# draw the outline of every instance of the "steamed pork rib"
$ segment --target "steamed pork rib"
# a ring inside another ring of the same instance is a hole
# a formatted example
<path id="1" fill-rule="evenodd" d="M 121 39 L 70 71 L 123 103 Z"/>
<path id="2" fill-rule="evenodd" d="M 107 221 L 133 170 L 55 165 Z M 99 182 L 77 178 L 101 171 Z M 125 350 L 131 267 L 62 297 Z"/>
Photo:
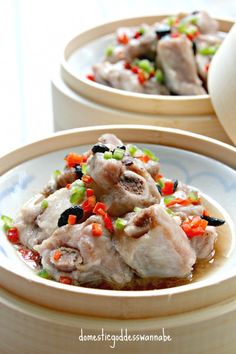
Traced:
<path id="1" fill-rule="evenodd" d="M 159 42 L 157 46 L 158 60 L 164 72 L 165 76 L 166 84 L 169 90 L 173 93 L 183 95 L 200 95 L 206 93 L 202 85 L 201 81 L 198 77 L 197 73 L 197 69 L 193 54 L 192 45 L 189 39 L 182 34 L 179 38 L 168 38 Z"/>
<path id="2" fill-rule="evenodd" d="M 207 34 L 203 35 L 199 35 L 197 39 L 195 40 L 196 50 L 196 57 L 195 57 L 197 65 L 198 73 L 200 77 L 206 86 L 207 84 L 208 70 L 212 59 L 215 54 L 220 46 L 223 40 L 222 36 L 220 36 L 217 34 Z"/>
<path id="3" fill-rule="evenodd" d="M 180 278 L 188 276 L 191 272 L 192 268 L 196 261 L 195 251 L 191 248 L 189 240 L 181 228 L 166 212 L 162 206 L 154 205 L 131 216 L 122 233 L 116 235 L 116 247 L 121 256 L 128 265 L 141 277 L 158 277 L 162 278 L 169 277 L 175 277 Z"/>
<path id="4" fill-rule="evenodd" d="M 18 247 L 20 254 L 28 260 L 38 262 L 40 276 L 67 284 L 114 289 L 147 289 L 151 283 L 154 288 L 159 288 L 156 282 L 167 285 L 161 285 L 168 288 L 169 284 L 179 285 L 178 281 L 190 282 L 198 266 L 198 262 L 206 262 L 206 267 L 214 262 L 216 241 L 218 237 L 217 226 L 223 225 L 225 221 L 209 215 L 201 200 L 201 192 L 177 180 L 169 179 L 162 175 L 158 157 L 146 147 L 140 148 L 132 144 L 125 144 L 113 134 L 103 134 L 90 149 L 82 154 L 71 152 L 64 157 L 64 171 L 56 170 L 43 192 L 36 195 L 23 205 L 14 221 L 3 215 L 8 239 Z"/>
<path id="5" fill-rule="evenodd" d="M 80 284 L 87 284 L 98 285 L 104 281 L 114 286 L 121 286 L 131 281 L 133 273 L 130 269 L 123 261 L 115 249 L 112 238 L 107 230 L 101 217 L 99 216 L 92 216 L 83 223 L 78 225 L 66 225 L 56 230 L 51 237 L 44 241 L 40 246 L 34 247 L 42 257 L 42 266 L 57 280 L 64 276 L 70 275 L 70 278 L 76 281 L 78 280 Z M 103 234 L 99 237 L 94 237 L 92 231 L 94 225 L 100 225 Z"/>
<path id="6" fill-rule="evenodd" d="M 144 24 L 134 27 L 126 27 L 118 28 L 112 43 L 105 49 L 105 56 L 101 62 L 95 64 L 92 69 L 92 74 L 87 75 L 87 78 L 98 83 L 118 89 L 138 93 L 164 95 L 201 95 L 206 93 L 207 85 L 207 74 L 211 60 L 222 41 L 222 35 L 218 28 L 218 22 L 211 17 L 206 11 L 196 11 L 190 14 L 185 14 L 181 13 L 175 16 L 169 16 L 151 25 Z M 217 44 L 211 42 L 213 41 L 217 42 Z"/>
<path id="7" fill-rule="evenodd" d="M 107 60 L 111 63 L 115 63 L 121 60 L 125 60 L 128 62 L 132 62 L 132 60 L 140 56 L 149 54 L 148 55 L 154 58 L 156 49 L 156 43 L 157 39 L 152 27 L 151 27 L 146 24 L 142 24 L 140 27 L 120 28 L 117 31 L 116 36 L 118 45 L 114 47 L 108 47 L 107 54 Z M 139 34 L 142 33 L 142 35 Z"/>
<path id="8" fill-rule="evenodd" d="M 217 235 L 216 228 L 212 226 L 207 226 L 204 234 L 196 236 L 191 239 L 191 247 L 195 250 L 197 258 L 198 259 L 203 260 L 210 259 L 213 257 L 214 253 L 215 241 L 216 243 Z"/>
<path id="9" fill-rule="evenodd" d="M 194 21 L 199 30 L 201 34 L 215 34 L 218 30 L 218 22 L 211 17 L 206 11 L 200 11 L 198 12 L 197 12 L 192 15 L 192 20 L 194 17 Z"/>
<path id="10" fill-rule="evenodd" d="M 142 93 L 157 94 L 169 95 L 169 92 L 165 86 L 155 80 L 150 80 L 146 82 L 142 82 L 143 77 L 135 75 L 131 70 L 127 70 L 122 63 L 112 64 L 106 61 L 101 63 L 94 65 L 93 69 L 95 77 L 95 81 L 102 84 L 127 91 Z"/>
<path id="11" fill-rule="evenodd" d="M 155 33 L 152 28 L 146 25 L 142 25 L 141 27 L 144 32 L 143 35 L 142 35 L 137 38 L 132 38 L 125 47 L 124 54 L 124 59 L 128 62 L 132 62 L 134 59 L 143 55 L 146 55 L 150 57 L 154 57 L 155 55 L 157 38 Z M 139 30 L 137 29 L 136 33 Z"/>
<path id="12" fill-rule="evenodd" d="M 47 198 L 44 199 L 44 195 L 39 195 L 32 199 L 24 205 L 22 209 L 16 218 L 15 223 L 16 227 L 19 229 L 20 239 L 21 243 L 31 248 L 35 245 L 41 243 L 45 239 L 49 237 L 57 228 L 58 220 L 62 212 L 67 208 L 71 207 L 70 198 L 70 192 L 67 188 L 63 188 L 56 191 Z M 42 203 L 43 199 L 47 204 L 47 208 L 43 208 Z"/>
<path id="13" fill-rule="evenodd" d="M 103 153 L 96 153 L 88 162 L 88 171 L 96 185 L 100 191 L 100 198 L 107 206 L 109 214 L 113 216 L 119 216 L 133 210 L 135 206 L 144 207 L 160 202 L 160 195 L 157 189 L 154 181 L 145 168 L 134 161 L 129 165 L 122 164 L 122 161 L 111 159 L 106 160 Z"/>

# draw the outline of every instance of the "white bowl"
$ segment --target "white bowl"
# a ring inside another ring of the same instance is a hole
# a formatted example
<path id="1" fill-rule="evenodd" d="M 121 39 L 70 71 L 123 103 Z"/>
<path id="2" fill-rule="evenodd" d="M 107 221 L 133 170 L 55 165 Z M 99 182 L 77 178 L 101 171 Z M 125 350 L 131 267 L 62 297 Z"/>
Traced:
<path id="1" fill-rule="evenodd" d="M 23 147 L 0 158 L 0 212 L 14 216 L 24 201 L 43 187 L 52 171 L 63 167 L 63 157 L 69 151 L 84 151 L 87 144 L 92 145 L 102 133 L 113 132 L 126 142 L 130 141 L 150 147 L 160 158 L 163 170 L 165 174 L 196 186 L 223 206 L 224 210 L 217 206 L 225 218 L 231 230 L 232 238 L 231 248 L 226 250 L 226 259 L 220 268 L 201 280 L 191 284 L 169 289 L 144 291 L 118 291 L 91 289 L 66 285 L 40 278 L 19 259 L 14 249 L 2 233 L 0 240 L 0 337 L 2 353 L 30 353 L 33 347 L 34 353 L 73 354 L 80 352 L 95 353 L 101 349 L 102 353 L 110 353 L 112 342 L 79 342 L 81 327 L 86 335 L 101 334 L 102 328 L 108 333 L 118 335 L 121 328 L 128 329 L 128 334 L 136 334 L 153 335 L 162 333 L 162 328 L 173 338 L 169 343 L 157 342 L 127 342 L 119 343 L 118 352 L 129 354 L 134 351 L 138 353 L 148 352 L 152 354 L 159 352 L 163 354 L 189 354 L 189 343 L 191 343 L 191 354 L 204 353 L 211 354 L 234 353 L 236 342 L 234 333 L 236 329 L 236 251 L 235 246 L 236 216 L 235 209 L 236 187 L 236 149 L 230 146 L 205 137 L 177 130 L 146 126 L 116 125 L 84 128 L 56 134 L 48 138 Z"/>

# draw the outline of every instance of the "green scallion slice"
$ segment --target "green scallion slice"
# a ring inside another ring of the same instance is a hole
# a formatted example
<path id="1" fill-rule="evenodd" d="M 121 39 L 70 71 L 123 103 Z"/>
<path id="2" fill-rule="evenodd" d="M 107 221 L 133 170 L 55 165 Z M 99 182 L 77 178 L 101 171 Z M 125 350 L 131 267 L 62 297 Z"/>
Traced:
<path id="1" fill-rule="evenodd" d="M 134 212 L 140 212 L 142 209 L 139 207 L 135 207 L 134 210 Z"/>
<path id="2" fill-rule="evenodd" d="M 53 175 L 55 178 L 61 175 L 61 171 L 59 170 L 55 170 L 53 173 Z"/>
<path id="3" fill-rule="evenodd" d="M 152 160 L 155 161 L 159 161 L 159 160 L 155 155 L 153 152 L 148 149 L 144 148 L 143 151 L 143 153 L 147 156 Z"/>
<path id="4" fill-rule="evenodd" d="M 84 182 L 83 181 L 78 179 L 79 180 L 75 180 L 77 181 L 73 182 L 71 186 L 72 186 L 72 188 L 84 187 Z"/>
<path id="5" fill-rule="evenodd" d="M 2 214 L 1 219 L 3 222 L 3 228 L 4 232 L 7 232 L 12 226 L 13 222 L 12 218 L 9 217 L 5 215 L 3 215 Z"/>
<path id="6" fill-rule="evenodd" d="M 105 157 L 103 158 L 107 160 L 112 158 L 112 152 L 110 151 L 105 151 L 103 156 Z"/>
<path id="7" fill-rule="evenodd" d="M 198 53 L 202 55 L 214 55 L 218 49 L 220 47 L 218 46 L 210 46 L 208 47 L 202 48 L 198 50 Z"/>
<path id="8" fill-rule="evenodd" d="M 166 21 L 169 26 L 173 26 L 175 24 L 177 17 L 173 16 L 171 16 L 167 18 Z"/>
<path id="9" fill-rule="evenodd" d="M 157 183 L 158 183 L 158 184 L 162 189 L 164 187 L 165 183 L 163 178 L 160 178 Z"/>
<path id="10" fill-rule="evenodd" d="M 134 157 L 136 153 L 138 150 L 138 148 L 134 145 L 130 145 L 128 150 L 131 156 Z"/>
<path id="11" fill-rule="evenodd" d="M 127 222 L 126 220 L 121 218 L 117 218 L 115 222 L 115 228 L 119 230 L 123 230 L 125 227 L 127 223 Z"/>
<path id="12" fill-rule="evenodd" d="M 141 34 L 139 35 L 143 35 L 145 33 L 145 29 L 142 27 L 137 31 Z"/>
<path id="13" fill-rule="evenodd" d="M 189 199 L 194 202 L 198 201 L 199 197 L 197 192 L 195 191 L 191 191 L 188 195 L 188 199 Z"/>
<path id="14" fill-rule="evenodd" d="M 148 73 L 149 74 L 153 71 L 153 67 L 150 62 L 149 60 L 145 59 L 141 60 L 140 60 L 138 64 L 139 68 Z"/>
<path id="15" fill-rule="evenodd" d="M 110 47 L 107 47 L 105 53 L 106 57 L 111 57 L 113 55 L 114 49 L 112 46 L 108 46 Z"/>
<path id="16" fill-rule="evenodd" d="M 172 195 L 164 197 L 164 202 L 166 206 L 170 201 L 171 201 L 175 199 L 176 199 L 176 197 Z"/>
<path id="17" fill-rule="evenodd" d="M 41 206 L 44 210 L 45 209 L 48 207 L 48 201 L 45 199 L 44 199 L 41 204 Z"/>
<path id="18" fill-rule="evenodd" d="M 163 84 L 165 81 L 164 75 L 162 71 L 159 69 L 157 69 L 155 74 L 155 78 L 159 83 Z"/>
<path id="19" fill-rule="evenodd" d="M 48 274 L 47 270 L 43 269 L 37 273 L 37 275 L 45 279 L 51 279 L 51 277 L 49 273 Z"/>
<path id="20" fill-rule="evenodd" d="M 70 203 L 73 204 L 79 204 L 83 199 L 85 194 L 86 188 L 84 187 L 77 187 L 79 188 L 74 188 L 72 189 L 72 193 L 70 197 Z"/>
<path id="21" fill-rule="evenodd" d="M 191 24 L 196 25 L 198 21 L 197 17 L 192 17 L 190 21 Z"/>
<path id="22" fill-rule="evenodd" d="M 82 172 L 83 174 L 87 174 L 87 168 L 88 170 L 87 166 L 87 165 L 88 164 L 84 163 L 82 165 Z"/>
<path id="23" fill-rule="evenodd" d="M 124 155 L 124 150 L 122 149 L 117 148 L 113 153 L 113 158 L 117 160 L 122 160 L 122 159 Z"/>
<path id="24" fill-rule="evenodd" d="M 183 22 L 181 22 L 178 26 L 178 32 L 181 33 L 185 33 L 186 31 L 186 24 Z"/>

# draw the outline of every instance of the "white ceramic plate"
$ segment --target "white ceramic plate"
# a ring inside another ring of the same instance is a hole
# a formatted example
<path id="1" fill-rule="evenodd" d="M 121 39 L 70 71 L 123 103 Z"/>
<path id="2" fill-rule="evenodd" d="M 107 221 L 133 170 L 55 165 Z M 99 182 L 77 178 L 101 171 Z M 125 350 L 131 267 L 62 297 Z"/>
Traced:
<path id="1" fill-rule="evenodd" d="M 142 126 L 107 126 L 83 129 L 61 133 L 43 141 L 22 148 L 1 159 L 2 171 L 16 165 L 0 177 L 0 213 L 14 217 L 22 204 L 34 194 L 41 190 L 54 170 L 63 168 L 64 163 L 63 158 L 69 151 L 82 152 L 89 146 L 84 143 L 93 144 L 98 136 L 105 132 L 114 132 L 122 139 L 136 143 L 141 147 L 145 146 L 152 150 L 160 159 L 163 173 L 172 178 L 177 178 L 200 189 L 224 208 L 223 214 L 233 233 L 236 229 L 236 215 L 235 211 L 236 189 L 236 171 L 227 165 L 212 158 L 190 151 L 183 150 L 182 148 L 202 151 L 211 156 L 218 154 L 220 160 L 224 160 L 230 164 L 229 159 L 236 156 L 236 149 L 219 142 L 189 133 L 170 129 Z M 107 311 L 101 305 L 99 313 L 99 301 L 112 301 L 117 302 L 117 297 L 126 299 L 127 308 L 120 303 L 115 310 L 107 309 L 109 316 L 136 317 L 136 304 L 132 304 L 130 310 L 130 301 L 134 298 L 142 300 L 149 298 L 149 305 L 143 309 L 141 317 L 147 315 L 151 317 L 161 313 L 168 308 L 170 312 L 182 311 L 185 306 L 195 307 L 209 301 L 216 301 L 204 296 L 206 291 L 216 287 L 213 291 L 219 290 L 214 296 L 224 296 L 225 294 L 222 288 L 223 280 L 236 279 L 236 253 L 234 241 L 226 254 L 227 258 L 223 266 L 206 278 L 192 284 L 170 289 L 143 291 L 111 291 L 68 286 L 40 278 L 20 260 L 11 244 L 7 240 L 5 236 L 1 231 L 0 244 L 0 280 L 2 285 L 22 296 L 45 305 L 79 313 L 100 314 Z M 185 294 L 197 296 L 198 303 L 185 304 L 180 297 Z M 159 304 L 164 300 L 164 308 L 153 304 L 155 298 L 159 300 Z M 172 302 L 171 309 L 167 299 L 171 294 Z M 177 311 L 174 305 L 177 301 L 181 301 Z M 95 295 L 97 304 L 93 304 L 89 299 L 94 300 Z M 199 295 L 198 291 L 205 290 Z M 174 148 L 177 144 L 181 148 Z M 144 144 L 147 140 L 151 143 Z M 120 315 L 115 315 L 117 310 Z M 82 304 L 86 300 L 86 305 Z M 231 165 L 235 164 L 234 160 Z"/>
<path id="2" fill-rule="evenodd" d="M 170 15 L 160 15 L 158 16 L 151 16 L 131 18 L 115 21 L 98 26 L 80 34 L 74 38 L 66 45 L 61 65 L 61 74 L 64 81 L 75 91 L 95 101 L 111 107 L 122 109 L 139 113 L 178 114 L 202 114 L 213 113 L 213 109 L 208 95 L 194 96 L 169 96 L 151 95 L 128 92 L 108 87 L 88 80 L 86 76 L 91 70 L 92 65 L 101 61 L 104 55 L 104 51 L 106 47 L 114 42 L 116 29 L 120 27 L 135 26 L 143 23 L 152 24 Z M 228 32 L 233 24 L 232 21 L 218 19 L 221 32 Z"/>

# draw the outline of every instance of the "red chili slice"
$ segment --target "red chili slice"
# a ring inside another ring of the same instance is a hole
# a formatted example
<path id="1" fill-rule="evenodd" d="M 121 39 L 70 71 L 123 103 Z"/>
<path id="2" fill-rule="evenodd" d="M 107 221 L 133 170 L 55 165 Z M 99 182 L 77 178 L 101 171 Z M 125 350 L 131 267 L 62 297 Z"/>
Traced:
<path id="1" fill-rule="evenodd" d="M 164 184 L 164 186 L 161 191 L 162 191 L 162 195 L 165 196 L 170 195 L 174 193 L 174 182 L 172 181 L 166 181 Z"/>
<path id="2" fill-rule="evenodd" d="M 100 202 L 97 202 L 93 210 L 93 213 L 97 215 L 105 215 L 106 211 L 107 208 L 105 204 Z"/>
<path id="3" fill-rule="evenodd" d="M 114 231 L 113 224 L 111 218 L 107 215 L 109 214 L 105 214 L 103 217 L 103 219 L 106 229 L 111 233 L 115 232 Z"/>
<path id="4" fill-rule="evenodd" d="M 96 223 L 92 223 L 92 232 L 93 236 L 98 237 L 102 235 L 102 226 L 100 224 Z"/>
<path id="5" fill-rule="evenodd" d="M 79 155 L 75 153 L 69 153 L 65 158 L 68 167 L 75 167 L 76 165 L 80 165 L 83 161 L 83 156 L 81 155 Z"/>
<path id="6" fill-rule="evenodd" d="M 59 281 L 60 283 L 67 284 L 71 285 L 72 283 L 72 279 L 68 277 L 64 276 L 60 276 Z"/>
<path id="7" fill-rule="evenodd" d="M 92 81 L 95 81 L 95 75 L 91 74 L 89 74 L 85 77 L 88 79 Z"/>
<path id="8" fill-rule="evenodd" d="M 117 38 L 118 43 L 121 44 L 125 45 L 129 43 L 129 39 L 126 33 L 122 33 L 124 34 L 119 35 Z"/>
<path id="9" fill-rule="evenodd" d="M 7 237 L 10 242 L 14 244 L 20 243 L 19 242 L 19 232 L 17 228 L 15 227 L 13 227 L 9 229 L 7 233 Z"/>

